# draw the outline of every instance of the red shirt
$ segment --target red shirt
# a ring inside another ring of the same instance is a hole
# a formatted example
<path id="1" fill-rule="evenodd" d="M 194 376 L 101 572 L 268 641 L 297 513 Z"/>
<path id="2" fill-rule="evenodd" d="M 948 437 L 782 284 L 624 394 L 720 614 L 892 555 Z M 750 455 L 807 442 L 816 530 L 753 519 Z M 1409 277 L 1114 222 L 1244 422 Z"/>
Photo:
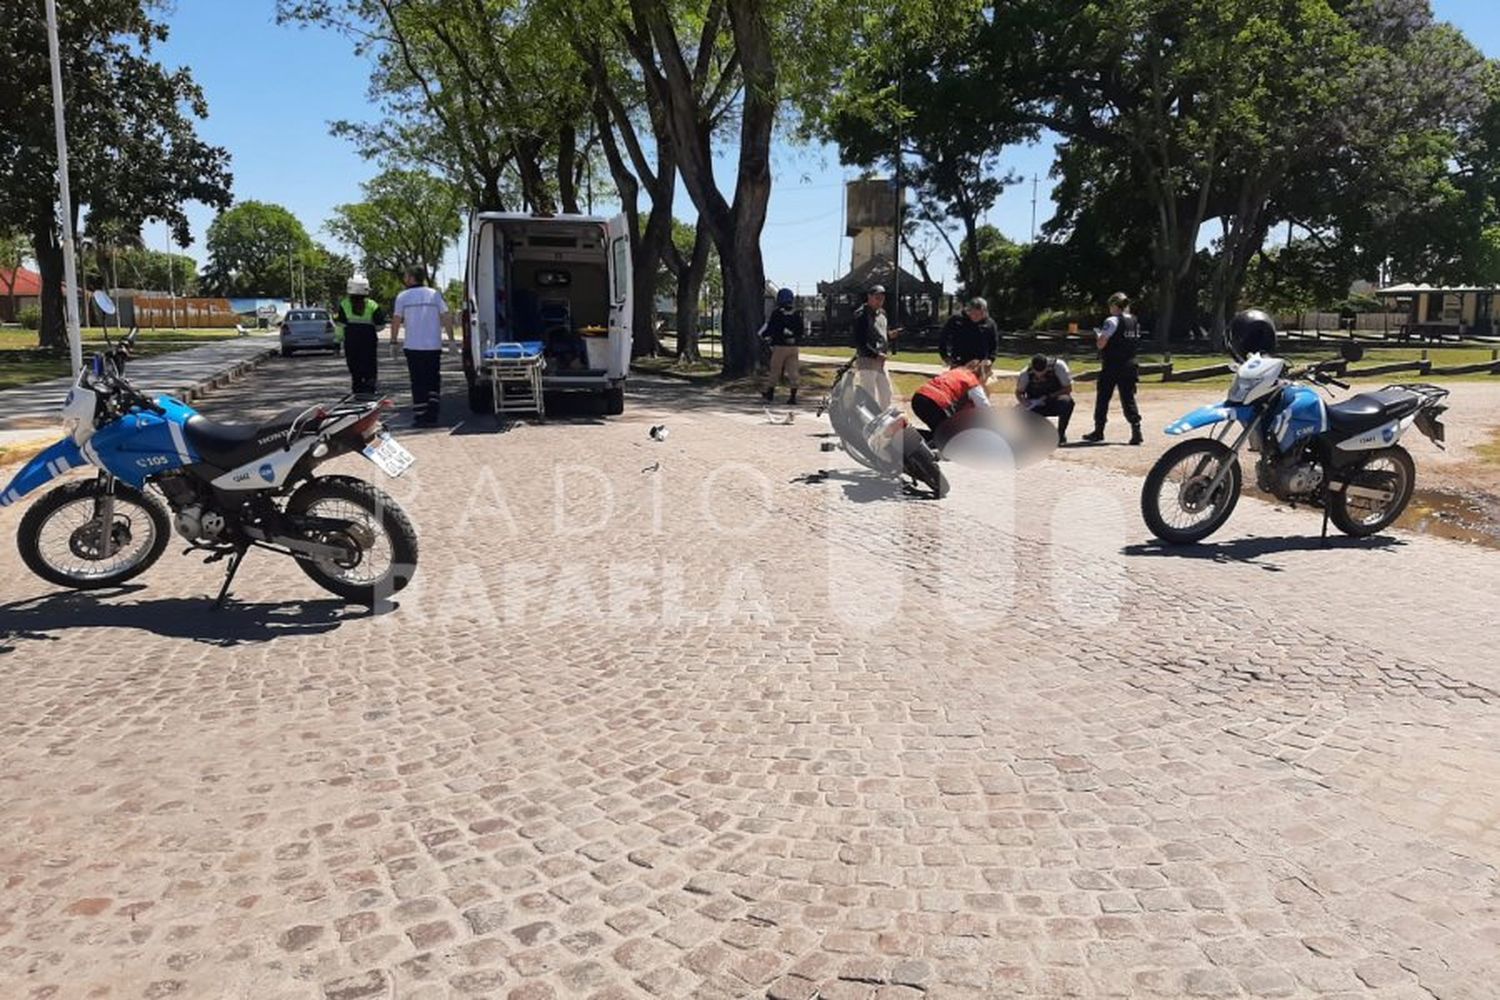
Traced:
<path id="1" fill-rule="evenodd" d="M 952 368 L 933 378 L 917 390 L 917 394 L 926 397 L 951 414 L 974 404 L 967 394 L 982 384 L 978 376 L 966 368 Z"/>

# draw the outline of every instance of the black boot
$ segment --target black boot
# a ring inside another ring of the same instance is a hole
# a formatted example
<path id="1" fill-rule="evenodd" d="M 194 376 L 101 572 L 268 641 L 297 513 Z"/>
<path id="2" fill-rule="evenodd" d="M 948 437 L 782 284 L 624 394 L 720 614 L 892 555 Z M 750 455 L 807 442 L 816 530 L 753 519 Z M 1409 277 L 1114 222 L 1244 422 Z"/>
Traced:
<path id="1" fill-rule="evenodd" d="M 1103 441 L 1104 436 L 1104 432 L 1102 428 L 1096 428 L 1093 432 L 1083 435 L 1082 440 L 1089 443 L 1099 443 Z"/>
<path id="2" fill-rule="evenodd" d="M 797 396 L 798 390 L 794 387 L 789 390 L 788 405 L 795 405 L 797 401 Z"/>
<path id="3" fill-rule="evenodd" d="M 1144 441 L 1139 422 L 1132 425 L 1132 432 L 1129 444 L 1135 446 L 1141 445 Z"/>
<path id="4" fill-rule="evenodd" d="M 764 390 L 761 395 L 764 401 L 768 403 L 772 402 L 774 395 L 775 388 L 773 386 Z"/>

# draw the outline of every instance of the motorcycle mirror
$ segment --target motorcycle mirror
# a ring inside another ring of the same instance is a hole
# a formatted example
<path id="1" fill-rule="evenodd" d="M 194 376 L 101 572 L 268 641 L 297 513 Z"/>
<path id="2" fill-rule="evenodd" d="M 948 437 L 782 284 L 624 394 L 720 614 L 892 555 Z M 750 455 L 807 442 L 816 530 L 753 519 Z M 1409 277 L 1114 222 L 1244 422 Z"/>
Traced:
<path id="1" fill-rule="evenodd" d="M 99 311 L 105 315 L 112 316 L 116 314 L 117 310 L 116 304 L 110 296 L 100 288 L 93 293 L 93 300 Z"/>
<path id="2" fill-rule="evenodd" d="M 1340 351 L 1341 356 L 1345 361 L 1352 362 L 1357 362 L 1363 359 L 1364 353 L 1362 345 L 1356 342 L 1349 341 L 1341 344 Z"/>

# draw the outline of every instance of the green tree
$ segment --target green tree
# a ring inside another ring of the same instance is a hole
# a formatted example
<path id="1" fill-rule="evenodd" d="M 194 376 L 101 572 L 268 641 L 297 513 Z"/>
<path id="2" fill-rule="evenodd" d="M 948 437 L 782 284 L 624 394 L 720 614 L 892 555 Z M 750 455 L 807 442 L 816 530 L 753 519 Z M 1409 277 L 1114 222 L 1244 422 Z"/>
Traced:
<path id="1" fill-rule="evenodd" d="M 312 250 L 313 242 L 302 224 L 288 209 L 276 204 L 252 200 L 241 202 L 222 213 L 210 224 L 206 236 L 206 246 L 209 258 L 204 270 L 203 286 L 210 294 L 230 296 L 286 295 L 292 287 L 297 259 Z"/>
<path id="2" fill-rule="evenodd" d="M 155 291 L 173 291 L 179 295 L 196 296 L 198 289 L 199 279 L 196 261 L 192 257 L 144 248 L 127 248 L 118 252 L 113 263 L 114 272 L 118 275 L 120 285 L 127 288 Z"/>
<path id="3" fill-rule="evenodd" d="M 422 266 L 431 278 L 449 246 L 461 234 L 460 193 L 450 183 L 424 172 L 391 168 L 362 185 L 363 201 L 337 206 L 326 228 L 335 238 L 356 249 L 367 276 L 383 274 L 398 281 L 407 266 Z"/>
<path id="4" fill-rule="evenodd" d="M 157 5 L 149 0 L 80 0 L 59 6 L 59 37 L 66 103 L 73 204 L 65 207 L 75 225 L 85 204 L 92 219 L 108 220 L 136 233 L 147 219 L 166 219 L 181 246 L 191 239 L 183 206 L 192 200 L 223 208 L 229 201 L 228 153 L 199 140 L 193 123 L 208 113 L 202 94 L 187 70 L 169 71 L 152 59 L 153 48 L 167 38 L 167 28 L 153 17 Z M 0 226 L 20 227 L 29 233 L 43 283 L 41 343 L 59 348 L 65 344 L 62 291 L 63 264 L 55 202 L 57 169 L 50 90 L 50 70 L 41 3 L 11 3 L 0 17 L 0 122 Z"/>
<path id="5" fill-rule="evenodd" d="M 392 162 L 419 162 L 467 190 L 471 203 L 481 210 L 579 211 L 579 186 L 586 170 L 590 100 L 586 76 L 552 18 L 531 16 L 537 4 L 518 0 L 276 0 L 278 21 L 340 30 L 374 66 L 368 95 L 380 114 L 376 122 L 337 121 L 333 131 L 352 140 L 365 156 Z"/>

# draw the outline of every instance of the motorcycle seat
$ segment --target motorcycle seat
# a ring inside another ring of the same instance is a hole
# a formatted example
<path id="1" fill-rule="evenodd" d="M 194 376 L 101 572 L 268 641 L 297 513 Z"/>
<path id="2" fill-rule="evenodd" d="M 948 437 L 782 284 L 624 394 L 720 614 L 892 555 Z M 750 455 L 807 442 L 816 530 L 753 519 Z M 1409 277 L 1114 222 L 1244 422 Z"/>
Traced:
<path id="1" fill-rule="evenodd" d="M 1392 420 L 1403 418 L 1417 411 L 1423 401 L 1420 396 L 1402 389 L 1383 389 L 1378 391 L 1358 394 L 1345 401 L 1327 406 L 1330 429 L 1338 436 L 1351 436 L 1374 429 Z"/>
<path id="2" fill-rule="evenodd" d="M 287 432 L 298 417 L 305 412 L 305 408 L 298 407 L 285 410 L 263 423 L 218 423 L 195 415 L 184 424 L 184 436 L 193 449 L 209 464 L 228 471 L 278 449 L 284 446 Z"/>

